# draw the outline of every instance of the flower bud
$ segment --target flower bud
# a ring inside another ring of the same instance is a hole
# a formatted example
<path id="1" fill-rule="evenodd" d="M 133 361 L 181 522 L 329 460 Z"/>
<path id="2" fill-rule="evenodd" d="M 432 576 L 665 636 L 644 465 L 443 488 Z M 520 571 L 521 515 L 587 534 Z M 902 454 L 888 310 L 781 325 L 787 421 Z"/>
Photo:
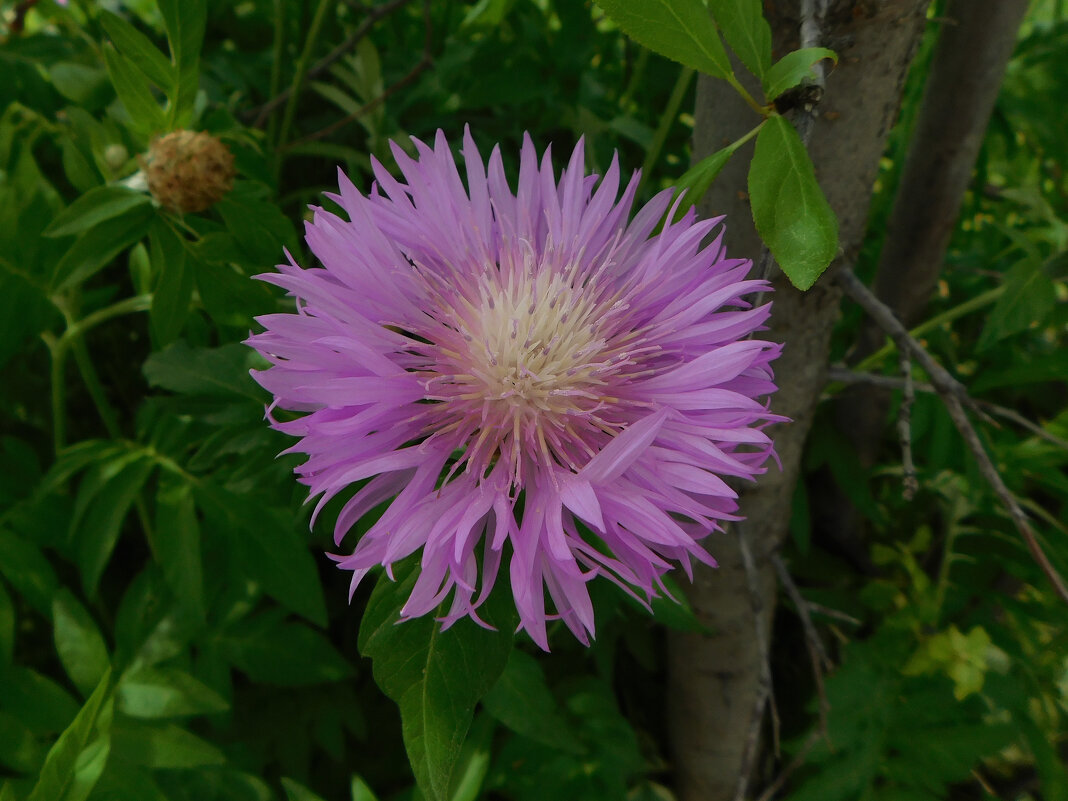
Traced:
<path id="1" fill-rule="evenodd" d="M 138 157 L 152 195 L 161 205 L 169 210 L 182 213 L 203 211 L 218 201 L 232 189 L 235 174 L 233 154 L 219 139 L 205 132 L 195 132 L 183 129 L 158 137 L 151 142 L 147 152 Z"/>
<path id="2" fill-rule="evenodd" d="M 127 149 L 121 144 L 114 143 L 107 146 L 104 151 L 104 160 L 109 169 L 116 171 L 122 168 L 126 163 L 129 156 Z"/>

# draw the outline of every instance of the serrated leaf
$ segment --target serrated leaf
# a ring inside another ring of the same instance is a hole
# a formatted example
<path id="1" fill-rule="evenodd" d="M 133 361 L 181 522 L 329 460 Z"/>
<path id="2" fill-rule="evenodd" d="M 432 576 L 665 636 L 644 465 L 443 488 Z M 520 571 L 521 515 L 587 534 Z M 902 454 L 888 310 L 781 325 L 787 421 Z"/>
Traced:
<path id="1" fill-rule="evenodd" d="M 798 85 L 806 78 L 811 76 L 813 66 L 823 59 L 830 59 L 837 64 L 837 56 L 835 52 L 826 48 L 815 47 L 802 49 L 789 53 L 773 65 L 768 72 L 763 82 L 766 96 L 769 101 L 778 97 L 785 91 Z"/>
<path id="2" fill-rule="evenodd" d="M 675 183 L 676 192 L 680 193 L 685 190 L 686 194 L 675 215 L 675 221 L 679 220 L 689 209 L 699 203 L 727 163 L 732 154 L 737 150 L 740 145 L 733 144 L 704 158 L 684 173 Z"/>
<path id="3" fill-rule="evenodd" d="M 977 350 L 983 351 L 1005 338 L 1036 325 L 1042 324 L 1049 316 L 1057 302 L 1055 286 L 1040 262 L 1030 258 L 1026 258 L 1011 267 L 1005 276 L 1004 283 L 1005 289 L 990 312 L 977 345 Z"/>
<path id="4" fill-rule="evenodd" d="M 249 369 L 252 363 L 253 353 L 250 349 L 235 343 L 216 348 L 194 348 L 182 341 L 178 341 L 163 350 L 151 355 L 143 366 L 143 373 L 150 386 L 159 387 L 182 394 L 198 394 L 216 396 L 243 396 L 260 402 L 264 401 L 264 395 L 249 375 Z"/>
<path id="5" fill-rule="evenodd" d="M 149 80 L 166 93 L 170 94 L 173 90 L 175 79 L 174 71 L 166 56 L 143 34 L 124 19 L 105 9 L 101 9 L 99 18 L 105 29 L 118 51 L 138 65 Z"/>
<path id="6" fill-rule="evenodd" d="M 97 686 L 101 678 L 110 668 L 110 660 L 106 644 L 94 620 L 68 589 L 62 588 L 53 599 L 53 630 L 56 649 L 67 673 L 76 687 L 86 696 Z"/>
<path id="7" fill-rule="evenodd" d="M 598 4 L 620 29 L 638 43 L 666 57 L 711 76 L 723 78 L 733 74 L 727 54 L 707 8 L 701 0 L 596 0 Z"/>
<path id="8" fill-rule="evenodd" d="M 570 730 L 547 683 L 542 669 L 536 660 L 525 652 L 515 649 L 511 653 L 503 673 L 482 700 L 482 705 L 488 713 L 516 733 L 547 746 L 575 753 L 581 753 L 585 750 Z"/>
<path id="9" fill-rule="evenodd" d="M 202 621 L 206 614 L 200 532 L 192 491 L 189 485 L 170 476 L 163 476 L 160 480 L 156 498 L 156 547 L 164 577 L 181 603 L 187 604 L 190 612 Z"/>
<path id="10" fill-rule="evenodd" d="M 117 255 L 137 242 L 146 234 L 156 212 L 151 205 L 137 204 L 123 213 L 95 225 L 80 236 L 57 263 L 51 281 L 51 292 L 57 292 L 80 284 L 111 262 Z"/>
<path id="11" fill-rule="evenodd" d="M 110 701 L 111 669 L 105 672 L 99 683 L 69 727 L 64 731 L 48 753 L 37 781 L 26 801 L 55 801 L 62 799 L 74 781 L 76 764 L 80 755 L 88 744 L 106 703 Z"/>
<path id="12" fill-rule="evenodd" d="M 772 53 L 770 28 L 764 17 L 761 0 L 709 0 L 709 7 L 716 22 L 731 48 L 751 72 L 762 80 L 770 67 Z"/>
<path id="13" fill-rule="evenodd" d="M 192 299 L 194 283 L 193 270 L 188 266 L 186 248 L 180 236 L 160 221 L 149 235 L 151 261 L 159 278 L 153 291 L 150 318 L 157 345 L 164 346 L 174 341 L 180 333 L 188 316 Z"/>
<path id="14" fill-rule="evenodd" d="M 776 115 L 767 119 L 757 136 L 755 151 L 749 172 L 748 186 L 755 225 L 763 240 L 787 277 L 798 289 L 805 290 L 811 287 L 835 257 L 838 247 L 837 220 L 816 180 L 811 160 L 795 129 L 786 119 Z"/>
<path id="15" fill-rule="evenodd" d="M 111 45 L 107 45 L 102 49 L 109 76 L 118 96 L 130 118 L 133 127 L 144 136 L 163 130 L 167 126 L 162 110 L 152 93 L 150 86 L 143 72 L 129 59 L 121 54 Z"/>
<path id="16" fill-rule="evenodd" d="M 400 707 L 405 745 L 417 782 L 428 801 L 446 801 L 453 776 L 477 701 L 492 687 L 504 669 L 513 643 L 511 598 L 501 605 L 511 611 L 484 612 L 486 621 L 501 626 L 500 631 L 486 631 L 465 618 L 444 632 L 431 616 L 396 623 L 418 575 L 413 568 L 405 577 L 403 569 L 395 571 L 397 583 L 381 576 L 371 596 L 360 627 L 359 644 L 361 654 L 372 659 L 375 682 Z"/>
<path id="17" fill-rule="evenodd" d="M 225 699 L 209 687 L 185 672 L 176 668 L 166 668 L 155 667 L 139 669 L 128 673 L 122 677 L 116 688 L 116 699 L 119 710 L 132 717 L 145 719 L 181 717 L 216 713 L 226 711 L 230 706 Z"/>
<path id="18" fill-rule="evenodd" d="M 100 186 L 89 190 L 56 216 L 45 230 L 43 235 L 54 238 L 77 234 L 89 229 L 101 222 L 119 216 L 136 207 L 150 204 L 150 199 L 146 194 L 134 191 L 121 186 Z"/>

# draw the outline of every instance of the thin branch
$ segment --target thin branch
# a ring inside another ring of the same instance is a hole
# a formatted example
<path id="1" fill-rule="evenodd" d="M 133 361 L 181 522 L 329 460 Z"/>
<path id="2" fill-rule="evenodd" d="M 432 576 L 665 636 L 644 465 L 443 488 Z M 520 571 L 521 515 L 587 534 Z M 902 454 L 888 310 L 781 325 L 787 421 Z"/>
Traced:
<path id="1" fill-rule="evenodd" d="M 784 785 L 788 779 L 797 769 L 803 765 L 808 754 L 820 739 L 822 735 L 819 731 L 813 731 L 795 756 L 758 798 L 757 801 L 770 801 Z"/>
<path id="2" fill-rule="evenodd" d="M 944 368 L 911 336 L 889 307 L 880 301 L 849 269 L 839 271 L 835 278 L 847 295 L 863 308 L 886 333 L 897 342 L 900 350 L 910 352 L 927 373 L 965 443 L 975 459 L 981 475 L 989 484 L 1009 515 L 1035 561 L 1052 585 L 1056 593 L 1064 602 L 1068 604 L 1068 587 L 1043 551 L 1023 509 L 1006 485 L 984 448 L 976 430 L 967 416 L 961 398 L 967 394 L 963 386 Z"/>
<path id="3" fill-rule="evenodd" d="M 754 634 L 758 648 L 759 673 L 755 704 L 747 734 L 735 797 L 735 801 L 745 801 L 749 777 L 757 751 L 765 706 L 770 704 L 776 755 L 779 751 L 779 734 L 780 724 L 774 697 L 764 613 L 763 597 L 760 591 L 757 569 L 741 524 L 736 524 L 735 528 L 748 584 L 751 608 L 754 620 Z"/>
<path id="4" fill-rule="evenodd" d="M 380 95 L 350 114 L 313 133 L 293 141 L 291 145 L 297 145 L 322 139 L 334 133 L 357 119 L 379 107 L 386 99 L 396 92 L 412 83 L 420 74 L 432 65 L 432 32 L 429 11 L 429 0 L 424 1 L 424 16 L 425 32 L 424 50 L 421 59 L 406 75 L 383 91 Z M 282 150 L 288 149 L 284 146 Z"/>
<path id="5" fill-rule="evenodd" d="M 800 591 L 779 555 L 775 554 L 772 558 L 772 562 L 780 581 L 794 605 L 801 620 L 805 635 L 807 649 L 809 654 L 817 689 L 820 724 L 819 729 L 823 736 L 829 740 L 827 718 L 830 707 L 824 683 L 824 672 L 831 669 L 833 665 L 820 638 L 811 618 L 809 603 L 805 600 Z"/>
<path id="6" fill-rule="evenodd" d="M 1068 450 L 1068 441 L 1054 434 L 1010 408 L 984 400 L 967 397 L 961 399 L 964 403 L 984 412 L 1001 417 L 1014 423 L 1040 438 L 1063 449 Z M 828 373 L 829 382 L 851 384 L 864 383 L 892 390 L 902 389 L 905 383 L 903 378 L 853 370 L 841 367 L 830 367 Z M 914 388 L 918 391 L 930 393 L 938 393 L 933 385 L 923 382 L 914 382 Z"/>
<path id="7" fill-rule="evenodd" d="M 903 398 L 899 409 L 897 425 L 900 446 L 902 455 L 903 477 L 903 496 L 905 500 L 911 500 L 915 495 L 918 489 L 915 465 L 913 460 L 911 422 L 911 411 L 915 398 L 915 391 L 912 373 L 912 363 L 906 351 L 900 351 L 900 366 L 903 378 Z"/>
<path id="8" fill-rule="evenodd" d="M 407 4 L 410 0 L 391 0 L 383 4 L 365 9 L 367 15 L 354 32 L 343 42 L 307 70 L 306 79 L 313 79 L 324 72 L 345 55 L 352 51 L 369 32 L 375 23 Z M 261 128 L 271 113 L 287 101 L 292 92 L 292 86 L 272 97 L 267 103 L 244 112 L 246 118 L 255 118 L 252 127 Z"/>

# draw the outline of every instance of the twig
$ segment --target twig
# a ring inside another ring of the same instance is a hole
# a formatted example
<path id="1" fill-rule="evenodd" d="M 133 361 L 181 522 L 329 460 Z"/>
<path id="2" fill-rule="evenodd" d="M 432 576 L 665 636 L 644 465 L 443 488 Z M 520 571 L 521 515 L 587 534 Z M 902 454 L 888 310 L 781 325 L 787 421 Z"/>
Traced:
<path id="1" fill-rule="evenodd" d="M 736 524 L 735 528 L 748 584 L 751 607 L 754 619 L 754 630 L 760 663 L 756 699 L 747 734 L 735 797 L 735 801 L 744 801 L 753 762 L 755 758 L 766 705 L 770 705 L 773 730 L 775 753 L 779 753 L 779 734 L 780 724 L 774 696 L 764 617 L 764 604 L 760 589 L 756 566 L 741 524 Z"/>
<path id="2" fill-rule="evenodd" d="M 365 114 L 371 112 L 379 106 L 391 95 L 410 84 L 425 70 L 433 64 L 431 49 L 432 39 L 432 31 L 430 25 L 429 0 L 425 0 L 424 5 L 425 38 L 422 58 L 406 75 L 383 91 L 380 95 L 350 114 L 313 133 L 293 141 L 291 145 L 298 145 L 324 138 L 334 133 Z M 288 149 L 284 146 L 282 150 Z"/>
<path id="3" fill-rule="evenodd" d="M 818 731 L 813 731 L 806 740 L 802 747 L 788 765 L 783 769 L 772 783 L 767 786 L 762 794 L 758 797 L 757 801 L 771 801 L 787 780 L 804 762 L 808 754 L 823 735 Z"/>
<path id="4" fill-rule="evenodd" d="M 966 405 L 970 405 L 977 409 L 1006 419 L 1025 429 L 1040 438 L 1068 451 L 1068 441 L 1048 431 L 1011 408 L 984 400 L 967 397 L 961 399 Z M 829 382 L 852 384 L 865 383 L 889 389 L 903 389 L 904 379 L 898 377 L 858 371 L 840 367 L 830 367 L 828 373 Z M 933 385 L 923 382 L 914 382 L 914 388 L 919 392 L 938 393 Z"/>
<path id="5" fill-rule="evenodd" d="M 1063 602 L 1068 603 L 1068 587 L 1043 551 L 1024 511 L 1006 485 L 984 448 L 976 430 L 967 416 L 961 398 L 967 394 L 965 388 L 944 368 L 911 336 L 889 307 L 884 304 L 849 270 L 840 270 L 836 277 L 846 294 L 865 310 L 872 318 L 898 345 L 901 350 L 910 352 L 927 373 L 956 427 L 976 461 L 980 473 L 989 484 L 999 500 L 1006 509 L 1032 556 Z"/>
<path id="6" fill-rule="evenodd" d="M 907 352 L 900 351 L 900 365 L 903 378 L 903 396 L 898 415 L 897 428 L 902 456 L 903 476 L 903 496 L 905 500 L 911 500 L 915 495 L 918 489 L 918 484 L 912 449 L 911 416 L 911 409 L 915 399 L 915 392 L 912 373 L 912 364 Z"/>
<path id="7" fill-rule="evenodd" d="M 810 608 L 779 555 L 775 554 L 771 559 L 781 584 L 794 604 L 802 623 L 817 690 L 819 714 L 819 730 L 825 738 L 829 739 L 827 718 L 830 707 L 824 683 L 824 672 L 830 670 L 833 666 L 811 618 Z"/>
<path id="8" fill-rule="evenodd" d="M 807 601 L 810 613 L 814 613 L 819 614 L 834 620 L 838 620 L 855 626 L 859 626 L 863 625 L 863 621 L 839 610 L 828 607 L 812 601 Z"/>
<path id="9" fill-rule="evenodd" d="M 347 53 L 353 50 L 368 33 L 375 23 L 411 1 L 412 0 L 391 0 L 383 4 L 365 9 L 367 15 L 354 32 L 343 42 L 307 70 L 306 78 L 310 80 L 323 73 Z M 259 128 L 263 126 L 270 114 L 288 100 L 292 92 L 292 86 L 272 97 L 267 103 L 245 112 L 245 118 L 255 118 L 252 127 Z"/>

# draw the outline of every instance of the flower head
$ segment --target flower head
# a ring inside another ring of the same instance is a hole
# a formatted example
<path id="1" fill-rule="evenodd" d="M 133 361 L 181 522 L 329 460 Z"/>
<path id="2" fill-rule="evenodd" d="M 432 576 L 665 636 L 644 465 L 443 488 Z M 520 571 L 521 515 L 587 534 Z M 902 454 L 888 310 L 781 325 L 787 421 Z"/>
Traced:
<path id="1" fill-rule="evenodd" d="M 144 172 L 150 192 L 163 207 L 175 212 L 183 213 L 204 211 L 224 197 L 232 188 L 235 174 L 233 154 L 222 141 L 208 133 L 181 129 L 153 139 L 147 152 L 138 158 Z"/>
<path id="2" fill-rule="evenodd" d="M 338 545 L 359 517 L 386 501 L 393 500 L 349 554 L 334 557 L 352 576 L 352 589 L 376 565 L 387 565 L 421 550 L 421 572 L 401 616 L 424 616 L 452 598 L 445 622 L 477 615 L 505 559 L 522 628 L 546 649 L 546 592 L 557 614 L 583 643 L 595 629 L 587 582 L 601 574 L 638 596 L 654 596 L 672 563 L 713 562 L 698 542 L 736 511 L 736 494 L 722 477 L 753 478 L 773 451 L 763 426 L 775 418 L 760 399 L 775 390 L 770 365 L 780 346 L 746 337 L 763 326 L 770 306 L 750 307 L 743 297 L 767 289 L 765 282 L 745 279 L 750 261 L 726 259 L 719 238 L 701 246 L 720 220 L 696 221 L 693 211 L 650 236 L 670 206 L 671 190 L 659 194 L 628 221 L 637 183 L 633 177 L 619 198 L 620 170 L 615 160 L 603 178 L 585 174 L 581 142 L 557 180 L 548 149 L 539 161 L 529 137 L 523 145 L 517 192 L 509 188 L 498 147 L 485 164 L 468 131 L 464 138 L 465 182 L 440 131 L 433 148 L 415 139 L 416 159 L 393 147 L 403 182 L 375 163 L 376 184 L 367 198 L 341 173 L 339 195 L 330 195 L 349 219 L 318 208 L 307 228 L 307 243 L 324 266 L 302 270 L 292 259 L 264 278 L 296 296 L 298 313 L 261 316 L 265 331 L 248 340 L 273 365 L 256 376 L 281 408 L 307 413 L 275 428 L 301 438 L 292 449 L 309 457 L 296 471 L 319 499 L 316 511 L 348 486 L 366 481 L 341 508 L 334 533 Z"/>

